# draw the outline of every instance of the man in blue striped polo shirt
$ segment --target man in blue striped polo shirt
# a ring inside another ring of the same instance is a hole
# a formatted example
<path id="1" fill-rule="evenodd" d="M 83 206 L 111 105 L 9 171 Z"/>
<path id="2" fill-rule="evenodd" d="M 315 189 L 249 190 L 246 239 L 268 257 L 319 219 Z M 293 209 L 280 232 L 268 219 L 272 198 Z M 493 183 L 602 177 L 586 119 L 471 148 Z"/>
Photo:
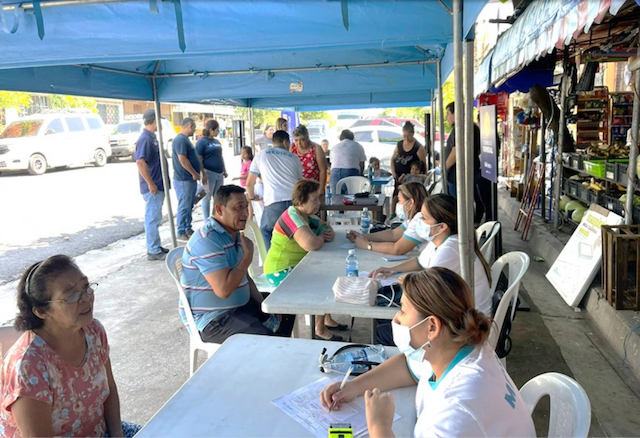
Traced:
<path id="1" fill-rule="evenodd" d="M 214 197 L 214 216 L 207 218 L 203 227 L 191 236 L 183 253 L 181 282 L 192 310 L 196 325 L 204 342 L 222 343 L 231 335 L 239 333 L 290 336 L 294 321 L 293 317 L 283 316 L 280 324 L 275 316 L 263 313 L 260 308 L 263 297 L 247 273 L 248 268 L 253 259 L 254 244 L 239 232 L 245 228 L 248 217 L 248 202 L 243 188 L 235 185 L 226 185 L 219 188 Z M 186 319 L 182 306 L 179 307 L 181 316 L 186 325 Z"/>

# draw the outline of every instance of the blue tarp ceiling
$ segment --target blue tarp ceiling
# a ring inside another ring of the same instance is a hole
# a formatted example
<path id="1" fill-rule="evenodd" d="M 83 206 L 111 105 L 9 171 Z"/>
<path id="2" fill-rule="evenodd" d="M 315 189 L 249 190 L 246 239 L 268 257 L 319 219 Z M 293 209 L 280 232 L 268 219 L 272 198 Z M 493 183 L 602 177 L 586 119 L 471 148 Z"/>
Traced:
<path id="1" fill-rule="evenodd" d="M 430 90 L 436 88 L 436 59 L 443 58 L 443 80 L 452 69 L 452 33 L 451 0 L 302 0 L 294 1 L 232 0 L 132 1 L 83 3 L 53 6 L 55 2 L 42 0 L 40 10 L 4 11 L 9 31 L 17 18 L 15 33 L 0 32 L 0 89 L 143 100 L 154 100 L 150 76 L 156 74 L 159 99 L 164 102 L 215 102 L 263 108 L 280 107 L 315 108 L 406 105 L 427 105 L 430 100 Z M 464 33 L 469 30 L 487 0 L 464 0 Z M 291 82 L 303 82 L 303 92 L 290 94 Z M 19 5 L 20 1 L 4 0 L 4 5 Z"/>

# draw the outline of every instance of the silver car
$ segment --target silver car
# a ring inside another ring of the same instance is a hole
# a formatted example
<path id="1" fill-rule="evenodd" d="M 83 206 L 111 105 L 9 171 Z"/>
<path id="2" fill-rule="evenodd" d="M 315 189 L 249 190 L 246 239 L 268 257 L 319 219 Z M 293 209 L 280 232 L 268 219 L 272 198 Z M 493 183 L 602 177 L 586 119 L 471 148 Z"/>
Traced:
<path id="1" fill-rule="evenodd" d="M 135 152 L 136 145 L 135 144 L 144 128 L 142 119 L 137 119 L 123 122 L 117 125 L 109 136 L 109 140 L 112 151 L 112 159 L 119 158 L 129 158 L 133 161 L 133 156 Z M 167 157 L 171 157 L 172 149 L 172 142 L 176 134 L 170 122 L 162 118 L 162 128 L 164 143 L 164 149 Z"/>

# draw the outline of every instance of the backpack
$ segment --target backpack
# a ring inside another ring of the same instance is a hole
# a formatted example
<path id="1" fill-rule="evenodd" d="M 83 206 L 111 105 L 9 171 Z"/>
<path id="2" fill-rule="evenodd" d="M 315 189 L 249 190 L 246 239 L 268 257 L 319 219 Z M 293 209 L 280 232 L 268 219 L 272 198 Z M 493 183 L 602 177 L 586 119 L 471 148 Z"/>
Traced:
<path id="1" fill-rule="evenodd" d="M 512 311 L 513 303 L 510 303 L 507 309 L 502 327 L 499 336 L 495 351 L 499 358 L 503 358 L 508 355 L 512 348 L 512 340 L 510 336 L 510 332 L 512 327 L 512 321 L 510 317 Z M 495 315 L 501 300 L 508 287 L 508 277 L 501 271 L 497 286 L 492 298 L 492 317 Z M 516 315 L 520 299 L 516 300 L 516 310 L 514 314 L 514 320 Z"/>

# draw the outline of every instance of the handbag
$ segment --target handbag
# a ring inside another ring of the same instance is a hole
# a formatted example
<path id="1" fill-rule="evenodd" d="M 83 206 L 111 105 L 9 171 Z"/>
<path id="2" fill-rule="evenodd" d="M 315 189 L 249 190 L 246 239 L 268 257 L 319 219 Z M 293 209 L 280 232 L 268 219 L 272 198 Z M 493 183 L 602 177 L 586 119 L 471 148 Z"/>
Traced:
<path id="1" fill-rule="evenodd" d="M 358 277 L 348 277 L 342 276 L 337 278 L 332 288 L 334 295 L 334 300 L 337 302 L 368 306 L 375 306 L 377 292 L 380 287 L 380 281 L 372 278 Z"/>

